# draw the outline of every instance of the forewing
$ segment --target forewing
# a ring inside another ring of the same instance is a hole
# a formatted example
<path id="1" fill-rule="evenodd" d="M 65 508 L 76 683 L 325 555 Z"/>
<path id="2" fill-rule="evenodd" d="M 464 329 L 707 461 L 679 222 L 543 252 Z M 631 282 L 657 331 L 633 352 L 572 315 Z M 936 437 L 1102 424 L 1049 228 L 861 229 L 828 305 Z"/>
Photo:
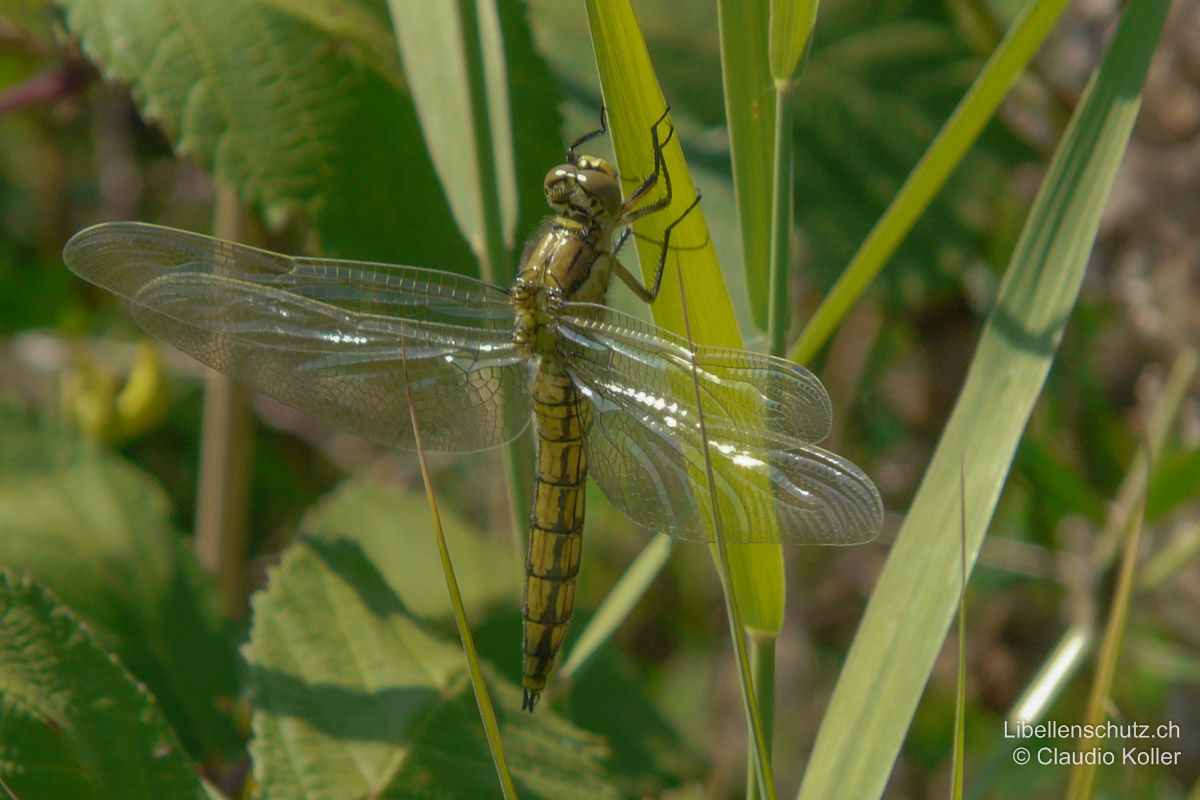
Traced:
<path id="1" fill-rule="evenodd" d="M 748 352 L 702 347 L 695 349 L 696 379 L 700 386 L 705 429 L 702 433 L 689 352 L 683 341 L 605 308 L 570 304 L 560 323 L 560 348 L 572 377 L 588 402 L 591 418 L 586 443 L 589 470 L 613 504 L 645 528 L 687 539 L 712 540 L 712 505 L 707 489 L 703 443 L 707 441 L 723 529 L 728 541 L 851 544 L 872 539 L 882 526 L 882 504 L 873 483 L 854 464 L 811 443 L 828 432 L 831 411 L 827 394 L 813 375 L 788 361 Z"/>
<path id="2" fill-rule="evenodd" d="M 92 226 L 76 234 L 64 247 L 64 260 L 74 273 L 108 290 L 130 299 L 148 283 L 169 274 L 212 274 L 320 301 L 350 312 L 441 322 L 491 329 L 511 329 L 513 314 L 508 293 L 502 288 L 464 276 L 429 269 L 376 263 L 288 256 L 181 230 L 135 222 L 113 222 Z"/>
<path id="3" fill-rule="evenodd" d="M 330 260 L 291 258 L 184 232 L 130 223 L 89 228 L 70 241 L 63 255 L 74 272 L 130 299 L 132 316 L 147 331 L 210 366 L 342 430 L 386 445 L 413 447 L 408 397 L 411 393 L 425 445 L 432 449 L 467 452 L 500 444 L 518 435 L 528 423 L 530 411 L 526 362 L 511 342 L 512 313 L 505 292 L 488 284 L 430 270 Z"/>

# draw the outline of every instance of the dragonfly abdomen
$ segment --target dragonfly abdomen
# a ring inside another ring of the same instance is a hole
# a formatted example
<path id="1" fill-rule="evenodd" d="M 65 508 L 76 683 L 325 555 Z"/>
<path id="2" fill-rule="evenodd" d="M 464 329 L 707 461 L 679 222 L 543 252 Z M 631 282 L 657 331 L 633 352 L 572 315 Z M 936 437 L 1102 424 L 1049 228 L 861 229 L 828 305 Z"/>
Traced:
<path id="1" fill-rule="evenodd" d="M 524 708 L 532 711 L 552 669 L 572 616 L 576 578 L 580 562 L 585 499 L 586 463 L 583 441 L 586 424 L 577 390 L 561 366 L 551 358 L 540 361 L 533 389 L 536 437 L 537 465 L 527 560 L 524 606 Z"/>

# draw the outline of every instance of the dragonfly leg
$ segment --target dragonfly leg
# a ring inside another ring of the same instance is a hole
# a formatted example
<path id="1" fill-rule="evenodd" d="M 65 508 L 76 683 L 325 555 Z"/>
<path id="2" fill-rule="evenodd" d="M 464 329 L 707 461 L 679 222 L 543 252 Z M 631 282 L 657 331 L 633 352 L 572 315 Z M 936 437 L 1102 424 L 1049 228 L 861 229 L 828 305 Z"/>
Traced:
<path id="1" fill-rule="evenodd" d="M 627 225 L 636 220 L 667 207 L 672 199 L 672 192 L 670 176 L 665 164 L 663 153 L 665 147 L 674 135 L 674 126 L 667 121 L 668 129 L 666 137 L 660 141 L 658 128 L 667 118 L 670 109 L 668 105 L 662 116 L 655 121 L 650 128 L 654 157 L 654 169 L 646 178 L 626 199 L 622 207 L 622 214 L 617 225 Z M 661 177 L 665 189 L 663 196 L 654 202 L 640 208 L 634 208 L 647 193 L 657 185 Z"/>
<path id="2" fill-rule="evenodd" d="M 602 106 L 600 114 L 600 125 L 597 129 L 587 132 L 578 138 L 567 147 L 567 163 L 576 165 L 578 157 L 576 151 L 579 146 L 589 141 L 607 133 L 607 112 L 606 107 Z"/>
<path id="3" fill-rule="evenodd" d="M 639 298 L 648 303 L 654 303 L 660 290 L 664 274 L 667 255 L 673 230 L 700 202 L 701 194 L 697 191 L 695 198 L 679 216 L 664 228 L 662 241 L 655 272 L 655 278 L 651 287 L 647 288 L 615 257 L 615 253 L 628 238 L 630 229 L 625 230 L 610 258 L 612 262 L 612 270 Z"/>

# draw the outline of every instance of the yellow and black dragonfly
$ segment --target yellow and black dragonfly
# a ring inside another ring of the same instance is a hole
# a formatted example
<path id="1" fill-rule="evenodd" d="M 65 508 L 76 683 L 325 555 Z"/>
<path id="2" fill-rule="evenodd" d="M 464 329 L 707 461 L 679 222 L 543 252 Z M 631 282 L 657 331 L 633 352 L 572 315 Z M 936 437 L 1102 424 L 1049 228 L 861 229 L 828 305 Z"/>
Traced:
<path id="1" fill-rule="evenodd" d="M 603 124 L 568 147 L 566 162 L 548 172 L 543 189 L 553 211 L 527 249 L 517 279 L 510 289 L 455 274 L 407 266 L 288 256 L 183 231 L 135 222 L 104 223 L 81 231 L 65 245 L 64 260 L 74 273 L 129 300 L 132 316 L 144 330 L 213 367 L 336 428 L 385 445 L 414 449 L 410 399 L 425 448 L 464 454 L 508 443 L 534 422 L 537 455 L 524 605 L 524 706 L 532 711 L 548 679 L 571 617 L 581 550 L 586 476 L 590 473 L 611 502 L 642 528 L 689 540 L 712 541 L 715 505 L 727 541 L 849 545 L 873 539 L 882 525 L 882 502 L 872 482 L 851 462 L 815 446 L 831 429 L 831 402 L 820 381 L 807 370 L 783 359 L 741 350 L 700 346 L 602 305 L 613 274 L 649 303 L 658 295 L 674 222 L 665 231 L 654 285 L 645 287 L 616 258 L 633 221 L 668 207 L 672 192 L 662 153 L 664 116 L 650 128 L 654 171 L 624 198 L 615 169 L 604 159 L 577 153 L 579 145 L 606 131 Z M 714 486 L 705 486 L 705 449 L 711 461 Z"/>

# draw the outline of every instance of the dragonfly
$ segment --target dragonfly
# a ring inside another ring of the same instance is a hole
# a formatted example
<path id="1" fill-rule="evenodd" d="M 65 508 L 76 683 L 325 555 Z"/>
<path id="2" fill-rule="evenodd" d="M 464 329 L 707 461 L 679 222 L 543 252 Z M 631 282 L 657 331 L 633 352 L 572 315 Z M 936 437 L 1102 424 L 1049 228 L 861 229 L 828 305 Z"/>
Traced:
<path id="1" fill-rule="evenodd" d="M 645 286 L 618 257 L 635 221 L 664 211 L 673 199 L 663 148 L 674 132 L 665 113 L 649 127 L 654 169 L 625 197 L 614 164 L 577 149 L 607 131 L 606 120 L 567 147 L 565 162 L 548 171 L 543 188 L 551 210 L 525 251 L 514 285 L 507 288 L 453 273 L 419 267 L 283 255 L 194 233 L 137 222 L 100 223 L 75 234 L 64 247 L 64 261 L 75 274 L 128 300 L 132 317 L 146 332 L 253 388 L 341 430 L 387 446 L 416 450 L 416 435 L 427 449 L 466 454 L 506 444 L 533 425 L 536 455 L 523 606 L 523 707 L 532 712 L 545 688 L 572 617 L 585 514 L 585 483 L 589 473 L 615 507 L 641 528 L 686 540 L 712 542 L 718 521 L 730 543 L 856 544 L 875 538 L 884 519 L 879 492 L 859 467 L 815 444 L 828 436 L 832 417 L 830 397 L 813 373 L 789 361 L 751 351 L 699 345 L 604 305 L 613 275 L 643 301 L 653 303 L 662 284 L 672 230 L 687 212 L 665 226 L 654 281 Z"/>

